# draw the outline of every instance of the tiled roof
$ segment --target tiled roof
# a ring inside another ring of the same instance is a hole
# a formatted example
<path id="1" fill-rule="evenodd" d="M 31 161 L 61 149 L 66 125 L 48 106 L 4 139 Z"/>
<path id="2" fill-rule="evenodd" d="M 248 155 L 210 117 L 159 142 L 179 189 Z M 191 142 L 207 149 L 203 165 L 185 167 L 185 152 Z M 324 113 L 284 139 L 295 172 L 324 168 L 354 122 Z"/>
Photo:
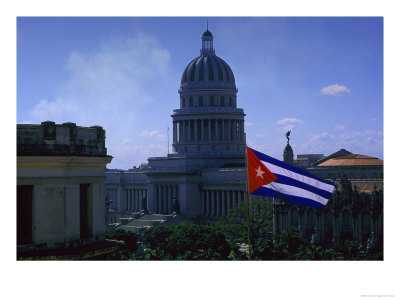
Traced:
<path id="1" fill-rule="evenodd" d="M 353 166 L 374 165 L 383 165 L 383 160 L 373 157 L 357 154 L 349 154 L 347 155 L 329 159 L 317 165 L 321 167 L 326 166 Z"/>

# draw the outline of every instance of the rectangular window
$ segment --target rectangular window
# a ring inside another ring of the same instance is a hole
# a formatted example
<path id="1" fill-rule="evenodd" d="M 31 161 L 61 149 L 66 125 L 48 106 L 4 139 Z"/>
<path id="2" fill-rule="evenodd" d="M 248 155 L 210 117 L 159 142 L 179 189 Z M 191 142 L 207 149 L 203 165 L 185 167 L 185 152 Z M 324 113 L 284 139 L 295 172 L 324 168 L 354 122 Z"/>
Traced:
<path id="1" fill-rule="evenodd" d="M 81 184 L 80 187 L 80 238 L 84 238 L 91 237 L 92 234 L 91 225 L 92 210 L 90 206 L 91 202 L 89 198 L 89 189 L 90 185 L 88 184 Z"/>
<path id="2" fill-rule="evenodd" d="M 28 244 L 32 243 L 32 205 L 33 185 L 18 185 L 17 188 L 17 245 L 24 244 Z"/>

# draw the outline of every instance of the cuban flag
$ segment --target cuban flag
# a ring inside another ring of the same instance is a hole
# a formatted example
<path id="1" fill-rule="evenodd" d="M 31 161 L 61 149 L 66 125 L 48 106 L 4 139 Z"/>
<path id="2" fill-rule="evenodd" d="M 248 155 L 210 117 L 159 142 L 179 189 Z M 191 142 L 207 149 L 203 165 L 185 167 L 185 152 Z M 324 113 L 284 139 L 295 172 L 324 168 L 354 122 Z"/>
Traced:
<path id="1" fill-rule="evenodd" d="M 282 198 L 291 203 L 309 206 L 320 210 L 324 208 L 335 188 L 333 182 L 329 181 L 323 180 L 311 174 L 269 156 L 247 147 L 248 171 L 249 194 L 261 195 L 269 197 Z"/>

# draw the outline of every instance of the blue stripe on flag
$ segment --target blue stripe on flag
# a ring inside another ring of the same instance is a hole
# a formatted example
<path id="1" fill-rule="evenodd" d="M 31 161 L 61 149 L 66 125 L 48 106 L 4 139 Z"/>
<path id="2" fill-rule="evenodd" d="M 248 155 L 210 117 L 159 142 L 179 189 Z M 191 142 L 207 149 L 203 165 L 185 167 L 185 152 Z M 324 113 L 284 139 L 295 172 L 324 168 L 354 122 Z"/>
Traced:
<path id="1" fill-rule="evenodd" d="M 272 157 L 266 155 L 251 148 L 251 149 L 261 161 L 269 162 L 270 163 L 286 169 L 291 171 L 314 179 L 324 183 L 333 184 L 331 181 L 324 180 L 312 174 L 306 172 L 291 165 L 287 164 Z"/>
<path id="2" fill-rule="evenodd" d="M 283 194 L 280 195 L 275 191 L 271 189 L 263 187 L 261 187 L 251 194 L 254 194 L 268 197 L 281 198 L 282 198 L 294 204 L 297 204 L 309 206 L 315 208 L 319 210 L 322 210 L 325 206 L 325 205 L 307 198 L 299 197 L 291 195 L 287 195 Z"/>
<path id="3" fill-rule="evenodd" d="M 331 194 L 329 191 L 323 190 L 307 184 L 294 179 L 283 175 L 275 174 L 278 179 L 274 182 L 298 187 L 307 190 L 325 198 L 329 198 Z"/>

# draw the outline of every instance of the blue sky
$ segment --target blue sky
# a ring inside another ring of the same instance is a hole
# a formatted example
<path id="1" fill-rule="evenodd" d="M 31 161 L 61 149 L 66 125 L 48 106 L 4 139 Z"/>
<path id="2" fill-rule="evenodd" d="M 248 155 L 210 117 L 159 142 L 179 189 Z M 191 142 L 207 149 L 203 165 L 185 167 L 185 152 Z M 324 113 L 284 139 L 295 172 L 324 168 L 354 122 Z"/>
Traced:
<path id="1" fill-rule="evenodd" d="M 115 158 L 108 167 L 126 169 L 147 161 L 148 156 L 165 156 L 167 152 L 167 127 L 171 127 L 171 112 L 180 105 L 178 91 L 182 72 L 191 59 L 199 55 L 202 34 L 206 26 L 206 18 L 198 17 L 73 18 L 17 18 L 17 123 L 39 123 L 46 120 L 60 122 L 74 122 L 81 126 L 102 125 L 106 131 L 108 153 Z M 216 54 L 230 65 L 235 75 L 238 91 L 238 106 L 246 112 L 247 145 L 281 160 L 286 141 L 285 132 L 292 129 L 291 142 L 295 154 L 318 153 L 328 155 L 342 148 L 356 153 L 383 158 L 383 18 L 359 17 L 299 18 L 209 17 L 209 29 L 213 34 Z"/>

